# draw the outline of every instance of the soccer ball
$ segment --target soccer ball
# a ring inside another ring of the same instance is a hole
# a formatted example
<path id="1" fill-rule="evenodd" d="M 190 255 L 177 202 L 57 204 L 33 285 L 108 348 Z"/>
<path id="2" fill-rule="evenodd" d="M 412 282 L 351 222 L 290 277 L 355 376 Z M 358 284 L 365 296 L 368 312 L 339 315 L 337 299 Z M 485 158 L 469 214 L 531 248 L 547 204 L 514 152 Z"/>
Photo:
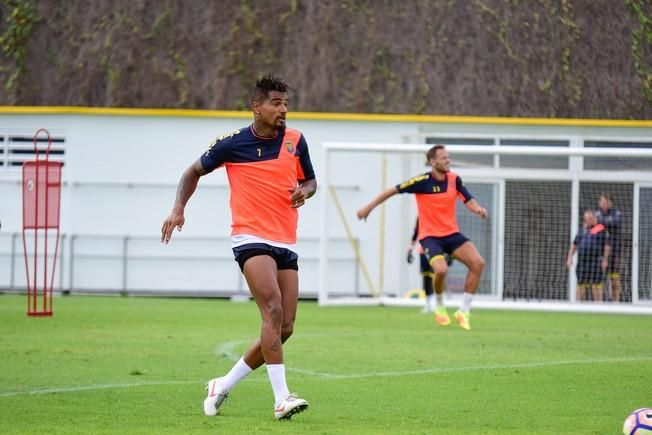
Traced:
<path id="1" fill-rule="evenodd" d="M 632 412 L 625 421 L 623 429 L 623 434 L 627 435 L 631 435 L 652 434 L 652 408 L 641 408 Z"/>

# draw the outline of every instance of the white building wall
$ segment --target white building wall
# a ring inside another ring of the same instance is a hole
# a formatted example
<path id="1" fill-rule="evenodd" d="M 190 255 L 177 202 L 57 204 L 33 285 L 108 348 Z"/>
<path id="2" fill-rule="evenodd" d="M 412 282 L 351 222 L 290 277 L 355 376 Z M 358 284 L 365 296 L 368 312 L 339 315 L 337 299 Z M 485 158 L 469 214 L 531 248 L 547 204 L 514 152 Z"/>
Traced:
<path id="1" fill-rule="evenodd" d="M 158 291 L 206 294 L 246 293 L 246 287 L 229 250 L 230 216 L 225 171 L 221 170 L 202 178 L 198 189 L 186 208 L 186 222 L 182 233 L 176 233 L 168 247 L 159 243 L 161 223 L 171 209 L 180 175 L 206 148 L 216 136 L 247 125 L 252 121 L 249 113 L 219 112 L 197 112 L 195 117 L 182 112 L 77 109 L 63 110 L 53 109 L 50 114 L 28 113 L 15 114 L 11 107 L 0 110 L 0 134 L 7 138 L 13 134 L 33 135 L 38 128 L 46 128 L 55 136 L 65 137 L 61 222 L 61 232 L 66 235 L 61 246 L 62 255 L 55 280 L 55 287 L 75 291 Z M 425 136 L 467 133 L 504 133 L 613 136 L 650 137 L 652 126 L 588 126 L 580 122 L 570 126 L 524 125 L 517 121 L 512 124 L 494 120 L 473 120 L 418 117 L 331 116 L 315 114 L 290 114 L 288 125 L 302 131 L 308 142 L 313 163 L 319 180 L 322 143 L 339 141 L 387 143 L 422 142 Z M 21 168 L 0 166 L 0 288 L 24 288 L 25 276 L 21 237 L 17 239 L 15 257 L 10 259 L 12 235 L 22 231 Z M 403 264 L 401 271 L 383 272 L 386 290 L 420 287 L 417 265 L 408 267 L 403 259 L 412 228 L 416 208 L 408 196 L 395 199 L 388 209 L 386 227 L 399 229 L 387 232 L 385 244 L 385 264 Z M 347 198 L 346 191 L 358 190 L 356 197 L 373 198 L 381 189 L 379 156 L 371 158 L 368 165 L 350 165 L 344 155 L 330 164 L 330 171 L 338 171 L 337 187 L 354 232 L 376 231 L 373 227 L 356 222 L 355 211 L 362 205 Z M 299 239 L 302 295 L 316 296 L 318 281 L 319 201 L 312 199 L 300 210 Z M 352 280 L 363 280 L 349 264 L 330 261 L 332 287 L 350 286 Z M 335 256 L 352 258 L 343 225 L 331 223 L 330 236 L 336 239 L 330 251 Z M 386 187 L 398 183 L 413 175 L 414 163 L 393 161 L 388 168 Z M 370 258 L 371 275 L 378 278 L 377 258 Z M 337 212 L 331 210 L 328 219 L 337 222 Z M 327 190 L 320 186 L 319 195 L 327 195 Z"/>
<path id="2" fill-rule="evenodd" d="M 172 207 L 178 181 L 183 171 L 200 156 L 216 136 L 250 124 L 250 114 L 242 113 L 232 117 L 138 116 L 67 114 L 1 114 L 0 133 L 7 137 L 12 134 L 33 135 L 38 128 L 46 128 L 55 136 L 65 137 L 65 165 L 63 171 L 61 233 L 67 236 L 63 241 L 63 267 L 59 266 L 55 287 L 68 288 L 72 278 L 72 290 L 176 290 L 207 292 L 242 290 L 244 285 L 232 256 L 228 239 L 230 232 L 229 194 L 225 172 L 221 170 L 202 178 L 199 187 L 186 208 L 186 222 L 182 233 L 176 233 L 169 247 L 159 244 L 161 223 Z M 395 142 L 403 140 L 403 135 L 417 133 L 416 125 L 372 122 L 339 122 L 290 119 L 289 125 L 302 131 L 308 142 L 314 167 L 319 175 L 320 144 L 326 140 L 341 140 Z M 6 271 L 9 266 L 10 234 L 22 232 L 21 167 L 0 167 L 0 207 L 1 233 L 0 287 L 15 286 L 25 286 L 22 238 L 18 239 L 13 278 Z M 315 295 L 316 287 L 319 203 L 310 200 L 301 210 L 299 232 L 301 256 L 311 260 L 305 264 L 302 279 Z M 123 265 L 124 237 L 128 237 L 130 259 L 126 279 Z M 365 176 L 365 168 L 356 168 L 349 183 L 353 188 L 357 176 Z M 74 268 L 70 269 L 71 237 L 74 238 Z M 157 262 L 146 257 L 175 257 Z M 199 257 L 192 261 L 182 259 L 189 256 Z"/>

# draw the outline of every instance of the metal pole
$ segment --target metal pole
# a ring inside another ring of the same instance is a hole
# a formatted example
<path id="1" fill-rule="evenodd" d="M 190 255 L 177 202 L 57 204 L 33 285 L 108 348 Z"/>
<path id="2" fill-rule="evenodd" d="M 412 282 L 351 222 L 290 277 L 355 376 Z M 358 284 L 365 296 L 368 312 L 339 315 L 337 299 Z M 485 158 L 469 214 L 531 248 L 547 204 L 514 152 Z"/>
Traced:
<path id="1" fill-rule="evenodd" d="M 633 230 L 632 251 L 632 274 L 631 297 L 632 303 L 635 304 L 639 302 L 639 249 L 640 217 L 640 183 L 634 183 L 633 202 L 633 221 L 632 226 Z"/>
<path id="2" fill-rule="evenodd" d="M 243 285 L 243 277 L 242 273 L 238 273 L 238 293 L 245 293 Z"/>
<path id="3" fill-rule="evenodd" d="M 496 255 L 495 269 L 496 273 L 495 281 L 496 285 L 494 291 L 500 300 L 504 300 L 504 272 L 505 264 L 504 260 L 505 226 L 506 185 L 505 180 L 501 180 L 494 188 L 494 204 L 495 216 L 493 217 L 494 223 L 494 230 L 496 234 L 496 243 L 493 251 Z"/>
<path id="4" fill-rule="evenodd" d="M 380 207 L 380 219 L 379 262 L 378 281 L 379 279 L 378 290 L 379 295 L 382 299 L 384 295 L 384 269 L 385 247 L 385 233 L 386 211 L 384 202 Z M 381 177 L 381 192 L 384 192 L 386 188 L 387 172 L 387 156 L 384 152 L 382 156 Z"/>
<path id="5" fill-rule="evenodd" d="M 123 273 L 122 287 L 121 296 L 127 296 L 127 282 L 128 264 L 127 266 L 128 260 L 127 261 L 128 253 L 128 246 L 129 236 L 125 236 L 123 239 L 122 265 Z"/>
<path id="6" fill-rule="evenodd" d="M 74 244 L 76 237 L 73 233 L 70 238 L 70 254 L 69 279 L 69 285 L 68 292 L 71 293 L 73 288 L 74 272 Z"/>
<path id="7" fill-rule="evenodd" d="M 320 199 L 320 209 L 321 215 L 319 230 L 320 237 L 319 256 L 319 276 L 318 299 L 319 304 L 323 304 L 327 302 L 328 298 L 327 284 L 328 252 L 328 227 L 327 223 L 328 215 L 328 192 L 329 188 L 328 165 L 329 154 L 325 146 L 322 143 L 321 156 L 321 177 L 322 191 Z"/>
<path id="8" fill-rule="evenodd" d="M 16 239 L 18 235 L 18 233 L 13 233 L 12 238 L 11 244 L 10 273 L 10 281 L 9 285 L 10 289 L 14 289 L 15 281 L 15 251 Z"/>
<path id="9" fill-rule="evenodd" d="M 63 234 L 62 236 L 60 256 L 61 256 L 61 265 L 59 269 L 60 271 L 60 291 L 62 295 L 69 295 L 69 290 L 65 288 L 64 284 L 65 278 L 65 264 L 64 262 L 65 258 L 66 246 L 66 242 L 68 238 L 67 234 Z"/>
<path id="10" fill-rule="evenodd" d="M 360 297 L 360 263 L 357 256 L 355 256 L 354 280 L 355 287 L 354 288 L 354 292 L 356 297 Z M 355 239 L 354 243 L 356 251 L 359 251 L 359 239 Z"/>

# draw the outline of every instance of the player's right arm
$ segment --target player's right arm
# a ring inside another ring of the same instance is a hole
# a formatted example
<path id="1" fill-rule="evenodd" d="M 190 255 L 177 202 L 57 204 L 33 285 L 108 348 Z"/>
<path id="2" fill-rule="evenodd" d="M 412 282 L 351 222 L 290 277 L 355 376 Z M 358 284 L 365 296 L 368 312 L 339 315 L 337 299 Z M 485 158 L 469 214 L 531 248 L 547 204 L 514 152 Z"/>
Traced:
<path id="1" fill-rule="evenodd" d="M 197 160 L 189 167 L 185 170 L 179 182 L 175 202 L 172 210 L 169 216 L 164 221 L 161 231 L 161 242 L 167 244 L 171 238 L 173 230 L 177 228 L 180 232 L 185 221 L 184 212 L 186 204 L 196 189 L 200 177 L 208 173 L 202 165 L 201 160 Z"/>
<path id="2" fill-rule="evenodd" d="M 567 256 L 566 263 L 567 268 L 569 269 L 572 267 L 573 263 L 573 257 L 575 253 L 577 250 L 577 245 L 579 244 L 580 238 L 580 234 L 579 232 L 571 243 L 570 245 Z"/>
<path id="3" fill-rule="evenodd" d="M 173 230 L 177 228 L 180 232 L 185 221 L 184 214 L 184 210 L 186 205 L 196 188 L 200 177 L 209 173 L 229 161 L 231 157 L 231 151 L 234 138 L 240 133 L 240 130 L 236 130 L 228 134 L 217 137 L 211 144 L 208 149 L 201 157 L 185 170 L 178 185 L 176 199 L 172 210 L 169 216 L 164 221 L 161 232 L 161 242 L 167 244 L 171 238 Z"/>
<path id="4" fill-rule="evenodd" d="M 392 196 L 398 193 L 397 187 L 392 187 L 381 193 L 368 204 L 359 210 L 358 209 L 357 216 L 359 220 L 365 220 L 374 208 Z"/>
<path id="5" fill-rule="evenodd" d="M 423 189 L 424 183 L 426 183 L 430 175 L 427 173 L 412 178 L 405 182 L 394 187 L 388 189 L 380 194 L 371 202 L 357 212 L 358 219 L 365 220 L 374 208 L 392 196 L 398 193 L 420 193 Z"/>
<path id="6" fill-rule="evenodd" d="M 571 268 L 573 264 L 573 257 L 577 249 L 575 244 L 571 242 L 567 256 L 566 263 L 567 268 Z"/>

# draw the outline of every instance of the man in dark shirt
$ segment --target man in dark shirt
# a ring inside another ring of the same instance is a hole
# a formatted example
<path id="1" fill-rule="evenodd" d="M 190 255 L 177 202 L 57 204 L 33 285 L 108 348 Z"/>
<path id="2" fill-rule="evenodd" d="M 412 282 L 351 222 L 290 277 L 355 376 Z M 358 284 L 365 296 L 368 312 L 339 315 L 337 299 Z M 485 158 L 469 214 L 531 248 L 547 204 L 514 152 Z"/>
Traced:
<path id="1" fill-rule="evenodd" d="M 598 223 L 605 226 L 609 234 L 611 242 L 611 253 L 606 271 L 611 285 L 611 301 L 616 302 L 620 302 L 621 288 L 621 281 L 620 277 L 622 246 L 621 234 L 622 214 L 621 210 L 613 207 L 611 195 L 607 193 L 602 193 L 599 199 L 599 208 L 594 212 Z"/>
<path id="2" fill-rule="evenodd" d="M 573 256 L 577 251 L 578 255 L 578 260 L 576 269 L 577 281 L 577 300 L 581 301 L 585 299 L 585 291 L 590 288 L 593 302 L 602 302 L 603 298 L 603 287 L 604 273 L 608 265 L 608 260 L 611 249 L 609 235 L 604 224 L 598 224 L 594 211 L 589 209 L 584 212 L 584 224 L 582 229 L 578 233 L 570 246 L 567 258 L 567 267 L 570 269 L 573 263 Z"/>

